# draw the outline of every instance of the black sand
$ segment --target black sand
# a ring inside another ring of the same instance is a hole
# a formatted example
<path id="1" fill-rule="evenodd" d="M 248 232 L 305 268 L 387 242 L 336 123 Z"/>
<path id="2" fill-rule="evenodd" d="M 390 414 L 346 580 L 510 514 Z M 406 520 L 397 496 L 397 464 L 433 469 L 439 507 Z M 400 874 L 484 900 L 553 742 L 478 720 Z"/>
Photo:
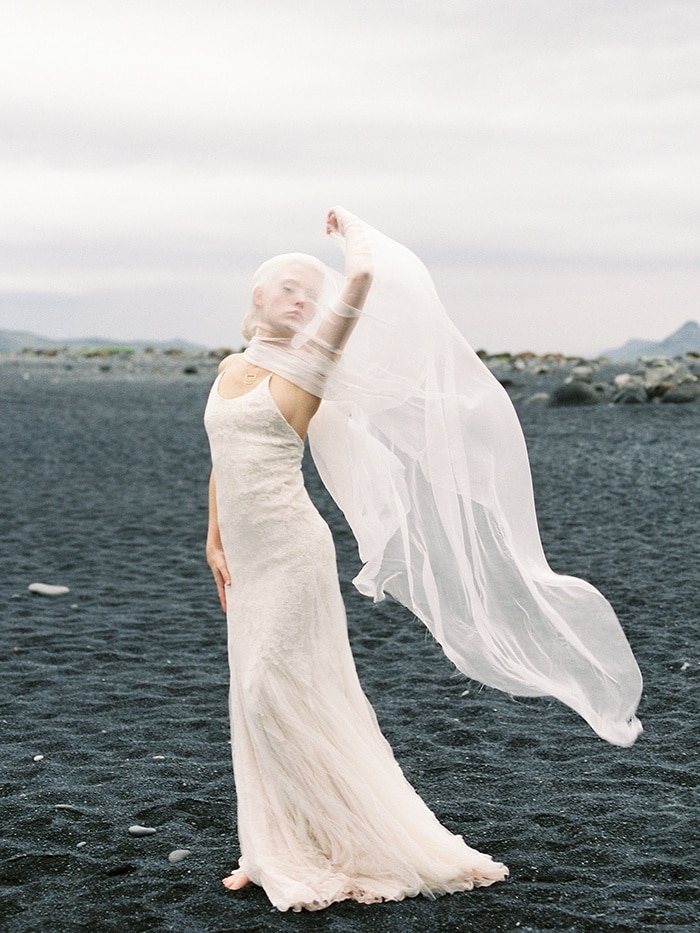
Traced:
<path id="1" fill-rule="evenodd" d="M 334 529 L 357 669 L 407 776 L 446 825 L 511 867 L 507 883 L 434 901 L 421 899 L 371 906 L 343 903 L 318 914 L 279 914 L 253 885 L 234 895 L 219 883 L 238 857 L 226 711 L 227 681 L 224 623 L 204 559 L 208 455 L 201 416 L 215 364 L 185 376 L 180 364 L 131 368 L 117 362 L 105 373 L 91 360 L 68 371 L 60 360 L 0 364 L 2 436 L 1 645 L 2 812 L 0 874 L 0 928 L 8 933 L 82 931 L 212 933 L 292 930 L 343 931 L 675 931 L 700 929 L 697 876 L 697 716 L 699 567 L 698 526 L 700 406 L 599 406 L 579 410 L 522 407 L 545 548 L 555 569 L 585 576 L 605 592 L 617 609 L 646 679 L 641 715 L 646 731 L 631 750 L 606 745 L 574 714 L 551 700 L 517 700 L 469 682 L 455 672 L 421 627 L 395 604 L 370 605 L 350 587 L 358 562 L 348 531 L 309 468 L 312 494 Z M 70 595 L 51 599 L 27 593 L 34 580 L 68 585 Z M 126 830 L 135 822 L 157 828 L 154 836 L 133 839 Z M 171 865 L 167 855 L 178 847 L 192 850 L 184 861 Z"/>

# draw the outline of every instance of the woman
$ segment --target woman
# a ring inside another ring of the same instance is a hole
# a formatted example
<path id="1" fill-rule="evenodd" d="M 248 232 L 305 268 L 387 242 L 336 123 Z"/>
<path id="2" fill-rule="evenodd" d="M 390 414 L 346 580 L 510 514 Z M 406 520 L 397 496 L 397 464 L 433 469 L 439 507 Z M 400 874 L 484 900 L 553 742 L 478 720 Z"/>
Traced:
<path id="1" fill-rule="evenodd" d="M 327 217 L 327 232 L 344 238 L 347 275 L 334 302 L 332 274 L 316 260 L 296 253 L 267 262 L 254 277 L 251 309 L 243 325 L 250 348 L 223 361 L 204 415 L 213 457 L 207 554 L 229 625 L 230 707 L 241 857 L 239 867 L 223 884 L 234 890 L 252 881 L 263 886 L 276 908 L 315 910 L 347 898 L 365 902 L 460 891 L 504 879 L 508 870 L 443 828 L 403 777 L 359 684 L 349 646 L 331 535 L 304 490 L 300 464 L 307 430 L 321 475 L 351 523 L 365 566 L 355 585 L 377 599 L 391 592 L 426 622 L 460 670 L 514 693 L 553 693 L 582 713 L 601 736 L 628 745 L 641 728 L 633 717 L 638 671 L 612 611 L 595 589 L 577 579 L 558 577 L 546 567 L 527 500 L 529 470 L 520 463 L 516 429 L 492 378 L 477 368 L 445 316 L 426 272 L 412 255 L 338 207 Z M 562 617 L 562 607 L 585 616 L 589 631 L 573 630 Z"/>

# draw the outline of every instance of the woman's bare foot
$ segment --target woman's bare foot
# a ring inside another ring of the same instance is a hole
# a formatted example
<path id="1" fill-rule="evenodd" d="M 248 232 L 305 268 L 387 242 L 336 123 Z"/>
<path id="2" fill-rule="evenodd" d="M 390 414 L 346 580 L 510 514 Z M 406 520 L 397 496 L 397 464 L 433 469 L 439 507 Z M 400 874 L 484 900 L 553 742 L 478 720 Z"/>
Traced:
<path id="1" fill-rule="evenodd" d="M 250 881 L 250 879 L 243 869 L 236 869 L 233 873 L 222 880 L 222 882 L 227 889 L 232 890 L 239 890 L 247 885 Z"/>

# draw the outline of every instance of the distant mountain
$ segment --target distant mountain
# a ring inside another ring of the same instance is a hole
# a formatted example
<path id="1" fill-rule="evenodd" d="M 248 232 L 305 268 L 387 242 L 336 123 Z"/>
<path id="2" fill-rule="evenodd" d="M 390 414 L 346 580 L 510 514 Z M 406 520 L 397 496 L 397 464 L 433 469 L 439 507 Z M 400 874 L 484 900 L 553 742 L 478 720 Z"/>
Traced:
<path id="1" fill-rule="evenodd" d="M 700 353 L 700 325 L 694 321 L 689 321 L 660 342 L 632 339 L 619 347 L 605 351 L 602 355 L 614 360 L 635 360 L 643 356 L 665 357 L 672 358 L 692 351 Z"/>
<path id="2" fill-rule="evenodd" d="M 179 339 L 175 339 L 168 341 L 142 341 L 118 340 L 102 337 L 76 338 L 66 339 L 53 339 L 28 332 L 4 329 L 0 328 L 0 352 L 19 351 L 26 349 L 46 349 L 55 348 L 88 349 L 98 347 L 127 347 L 136 350 L 142 350 L 148 347 L 160 349 L 197 350 L 208 348 Z"/>

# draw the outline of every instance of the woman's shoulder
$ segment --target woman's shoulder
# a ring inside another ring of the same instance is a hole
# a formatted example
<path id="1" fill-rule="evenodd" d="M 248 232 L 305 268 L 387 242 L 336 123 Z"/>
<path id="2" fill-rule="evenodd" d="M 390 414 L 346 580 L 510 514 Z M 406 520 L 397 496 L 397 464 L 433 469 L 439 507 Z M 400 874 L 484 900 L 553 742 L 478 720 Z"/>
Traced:
<path id="1" fill-rule="evenodd" d="M 220 374 L 232 366 L 239 367 L 243 364 L 243 352 L 229 354 L 221 360 L 218 366 L 217 372 Z"/>

